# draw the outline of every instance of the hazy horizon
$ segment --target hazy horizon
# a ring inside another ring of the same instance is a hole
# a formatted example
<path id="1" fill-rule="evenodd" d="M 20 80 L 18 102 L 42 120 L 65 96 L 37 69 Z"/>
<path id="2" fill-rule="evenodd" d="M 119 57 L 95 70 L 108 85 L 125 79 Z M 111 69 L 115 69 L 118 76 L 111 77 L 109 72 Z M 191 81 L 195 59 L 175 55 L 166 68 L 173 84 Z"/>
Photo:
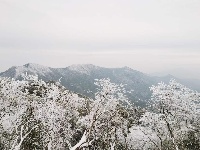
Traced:
<path id="1" fill-rule="evenodd" d="M 178 77 L 185 78 L 196 78 L 200 79 L 199 75 L 200 73 L 200 21 L 199 17 L 200 11 L 200 1 L 196 0 L 143 0 L 139 1 L 135 0 L 112 0 L 108 1 L 104 0 L 99 1 L 95 0 L 87 0 L 83 1 L 79 0 L 69 0 L 65 1 L 61 0 L 55 1 L 51 0 L 35 1 L 20 0 L 16 1 L 12 0 L 0 0 L 0 63 L 0 73 L 13 66 L 20 66 L 29 63 L 34 63 L 52 67 L 66 67 L 75 64 L 92 64 L 104 67 L 121 67 L 126 66 L 139 71 L 150 74 L 171 74 Z"/>

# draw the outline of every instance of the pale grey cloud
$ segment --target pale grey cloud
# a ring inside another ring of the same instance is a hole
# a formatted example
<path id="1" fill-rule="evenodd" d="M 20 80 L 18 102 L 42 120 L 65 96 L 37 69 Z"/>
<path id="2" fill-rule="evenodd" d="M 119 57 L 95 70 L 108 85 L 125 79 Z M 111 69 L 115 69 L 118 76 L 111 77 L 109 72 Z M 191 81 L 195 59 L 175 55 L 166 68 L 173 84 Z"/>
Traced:
<path id="1" fill-rule="evenodd" d="M 128 66 L 146 72 L 152 72 L 164 69 L 170 69 L 182 67 L 191 68 L 197 68 L 200 64 L 198 58 L 200 55 L 200 21 L 199 17 L 200 11 L 200 0 L 83 0 L 36 0 L 32 1 L 28 0 L 0 0 L 0 64 L 1 62 L 0 72 L 13 65 L 21 65 L 27 62 L 31 62 L 58 67 L 63 67 L 75 63 L 93 63 L 99 65 L 112 67 L 116 66 Z"/>

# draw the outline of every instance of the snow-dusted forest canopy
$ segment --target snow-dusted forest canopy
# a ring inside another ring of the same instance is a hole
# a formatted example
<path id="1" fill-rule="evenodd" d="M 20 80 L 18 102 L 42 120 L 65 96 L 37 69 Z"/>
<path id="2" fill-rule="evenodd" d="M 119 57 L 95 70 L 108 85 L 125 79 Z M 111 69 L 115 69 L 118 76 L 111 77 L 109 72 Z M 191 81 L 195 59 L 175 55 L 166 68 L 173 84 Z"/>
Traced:
<path id="1" fill-rule="evenodd" d="M 142 109 L 129 102 L 126 96 L 124 85 L 112 83 L 109 79 L 99 79 L 94 81 L 94 84 L 98 86 L 98 89 L 94 99 L 88 98 L 72 92 L 68 90 L 58 82 L 45 82 L 39 79 L 35 76 L 23 74 L 23 81 L 7 78 L 0 78 L 0 149 L 5 150 L 97 150 L 144 150 L 148 149 L 157 150 L 200 150 L 200 94 L 172 80 L 168 84 L 160 83 L 151 87 L 152 95 L 151 99 L 147 108 Z"/>

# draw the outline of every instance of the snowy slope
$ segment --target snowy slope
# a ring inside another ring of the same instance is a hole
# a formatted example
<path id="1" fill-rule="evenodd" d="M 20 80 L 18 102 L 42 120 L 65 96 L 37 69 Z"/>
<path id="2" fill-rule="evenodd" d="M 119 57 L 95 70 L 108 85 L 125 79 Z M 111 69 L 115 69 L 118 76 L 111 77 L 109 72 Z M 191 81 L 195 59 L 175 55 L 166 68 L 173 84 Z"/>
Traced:
<path id="1" fill-rule="evenodd" d="M 96 70 L 100 68 L 100 67 L 95 66 L 91 64 L 84 64 L 82 65 L 78 64 L 76 65 L 72 65 L 68 67 L 69 70 L 74 71 L 79 73 L 84 74 L 90 75 L 93 70 Z"/>

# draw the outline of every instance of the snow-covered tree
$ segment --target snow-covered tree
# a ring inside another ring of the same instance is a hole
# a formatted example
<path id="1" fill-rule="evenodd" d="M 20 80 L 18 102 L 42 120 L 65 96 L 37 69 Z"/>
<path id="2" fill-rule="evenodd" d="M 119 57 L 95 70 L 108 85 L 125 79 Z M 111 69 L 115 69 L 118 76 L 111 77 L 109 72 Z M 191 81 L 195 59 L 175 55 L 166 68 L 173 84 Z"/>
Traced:
<path id="1" fill-rule="evenodd" d="M 125 91 L 123 85 L 118 85 L 111 83 L 109 79 L 99 79 L 101 80 L 96 80 L 95 85 L 99 86 L 98 87 L 98 91 L 95 95 L 95 100 L 91 105 L 89 110 L 89 114 L 83 117 L 78 121 L 86 127 L 84 134 L 81 139 L 71 150 L 75 150 L 76 148 L 87 147 L 91 147 L 95 149 L 101 148 L 102 149 L 116 149 L 120 146 L 123 145 L 125 149 L 128 149 L 127 141 L 128 127 L 129 122 L 127 118 L 131 116 L 130 115 L 127 108 L 133 108 L 127 99 L 124 95 Z"/>
<path id="2" fill-rule="evenodd" d="M 28 91 L 23 88 L 28 85 L 28 82 L 24 81 L 19 81 L 11 80 L 8 78 L 4 78 L 0 80 L 0 96 L 1 94 L 0 101 L 1 105 L 0 106 L 0 116 L 1 114 L 0 123 L 2 132 L 0 133 L 2 138 L 1 140 L 7 148 L 15 150 L 19 150 L 23 142 L 28 136 L 31 132 L 37 128 L 38 124 L 32 118 L 26 119 L 25 120 L 25 116 L 28 116 L 30 111 L 29 111 L 31 107 L 31 102 L 29 98 L 27 97 Z"/>
<path id="3" fill-rule="evenodd" d="M 141 150 L 152 149 L 157 149 L 161 150 L 166 149 L 199 149 L 200 135 L 200 94 L 187 88 L 174 80 L 170 80 L 169 84 L 160 83 L 156 86 L 151 86 L 152 96 L 150 106 L 148 111 L 141 111 L 130 103 L 125 95 L 126 93 L 124 86 L 115 84 L 108 79 L 101 79 L 94 81 L 97 88 L 97 92 L 94 99 L 90 99 L 72 92 L 63 87 L 60 83 L 51 81 L 47 82 L 38 79 L 38 77 L 25 74 L 22 81 L 6 78 L 0 78 L 0 149 L 23 150 L 31 149 L 64 150 L 82 150 L 86 149 L 119 150 L 128 150 L 137 149 Z"/>
<path id="4" fill-rule="evenodd" d="M 174 149 L 178 150 L 185 144 L 183 139 L 187 136 L 188 132 L 193 132 L 195 137 L 199 131 L 199 119 L 200 111 L 199 113 L 200 94 L 196 92 L 189 89 L 173 80 L 171 80 L 168 84 L 160 83 L 156 86 L 153 86 L 149 89 L 153 90 L 150 108 L 150 112 L 146 112 L 140 121 L 142 122 L 144 126 L 150 128 L 156 133 L 160 140 L 160 144 L 159 146 L 161 150 L 166 145 Z M 190 144 L 192 143 L 187 143 Z"/>
<path id="5" fill-rule="evenodd" d="M 22 81 L 6 78 L 0 78 L 0 139 L 0 147 L 4 147 L 2 149 L 22 150 L 31 149 L 46 149 L 50 150 L 63 149 L 68 149 L 75 150 L 87 147 L 105 149 L 129 149 L 129 144 L 127 140 L 127 136 L 134 119 L 134 110 L 132 106 L 124 95 L 125 91 L 122 85 L 118 85 L 111 83 L 109 79 L 96 80 L 95 84 L 97 85 L 99 90 L 95 95 L 95 99 L 94 100 L 82 97 L 69 91 L 58 82 L 45 82 L 36 78 L 38 77 L 25 74 Z"/>
<path id="6" fill-rule="evenodd" d="M 78 95 L 70 92 L 63 87 L 58 83 L 46 83 L 42 80 L 38 80 L 37 77 L 33 76 L 24 75 L 25 80 L 21 81 L 17 81 L 13 79 L 5 78 L 1 78 L 0 83 L 0 116 L 1 114 L 0 122 L 1 132 L 0 143 L 7 149 L 12 149 L 14 150 L 36 148 L 41 147 L 48 148 L 48 150 L 52 149 L 71 148 L 71 139 L 74 132 L 74 125 L 72 120 L 79 117 L 79 110 L 85 106 L 86 100 L 82 98 L 78 97 Z"/>

